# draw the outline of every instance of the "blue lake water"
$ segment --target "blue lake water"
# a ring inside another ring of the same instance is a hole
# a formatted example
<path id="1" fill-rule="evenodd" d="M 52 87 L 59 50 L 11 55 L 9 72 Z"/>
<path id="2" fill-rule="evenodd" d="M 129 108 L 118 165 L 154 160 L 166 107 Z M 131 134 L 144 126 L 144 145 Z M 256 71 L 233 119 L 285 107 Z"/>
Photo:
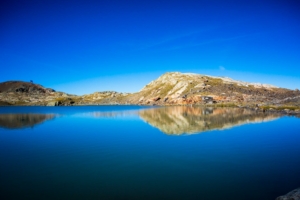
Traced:
<path id="1" fill-rule="evenodd" d="M 160 108 L 132 106 L 79 106 L 77 107 L 0 107 L 0 199 L 173 199 L 193 199 L 216 200 L 224 199 L 237 200 L 271 200 L 300 186 L 300 118 L 283 116 L 275 114 L 254 113 L 248 110 L 238 109 L 223 109 L 180 107 Z"/>

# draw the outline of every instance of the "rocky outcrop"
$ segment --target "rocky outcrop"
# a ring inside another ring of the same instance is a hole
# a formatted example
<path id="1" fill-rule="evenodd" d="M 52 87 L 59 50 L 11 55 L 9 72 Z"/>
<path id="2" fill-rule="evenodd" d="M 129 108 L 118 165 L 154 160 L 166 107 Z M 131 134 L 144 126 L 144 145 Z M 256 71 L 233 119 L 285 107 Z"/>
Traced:
<path id="1" fill-rule="evenodd" d="M 59 106 L 58 101 L 51 101 L 47 103 L 46 106 L 58 106 L 58 104 Z"/>
<path id="2" fill-rule="evenodd" d="M 1 83 L 0 84 L 0 91 L 1 93 L 5 92 L 7 93 L 11 92 L 24 93 L 48 93 L 55 92 L 55 90 L 49 88 L 45 88 L 42 86 L 31 82 L 17 81 L 9 81 Z"/>
<path id="3" fill-rule="evenodd" d="M 78 96 L 68 94 L 61 92 L 57 92 L 50 88 L 46 88 L 40 85 L 29 82 L 17 81 L 8 81 L 6 82 L 0 83 L 0 105 L 41 105 L 56 106 L 60 104 L 60 102 L 65 102 L 65 99 L 76 98 Z"/>
<path id="4" fill-rule="evenodd" d="M 97 92 L 90 94 L 81 96 L 79 102 L 80 100 L 80 104 L 84 104 L 103 105 L 101 104 L 107 105 L 111 105 L 126 104 L 126 97 L 130 94 L 128 93 L 121 93 L 113 91 L 106 91 L 102 92 Z"/>
<path id="5" fill-rule="evenodd" d="M 276 198 L 276 200 L 300 200 L 300 188 L 296 189 L 288 193 L 287 194 Z"/>
<path id="6" fill-rule="evenodd" d="M 276 87 L 268 84 L 250 83 L 240 81 L 236 81 L 229 78 L 208 76 L 207 75 L 173 72 L 175 73 L 167 73 L 146 85 L 141 91 L 128 96 L 127 101 L 133 104 L 139 104 L 150 105 L 154 104 L 159 105 L 174 105 L 197 104 L 203 105 L 208 104 L 216 104 L 233 103 L 237 105 L 250 104 L 261 104 L 266 103 L 277 104 L 285 99 L 295 98 L 295 96 L 300 95 L 300 91 L 294 90 L 296 91 Z"/>

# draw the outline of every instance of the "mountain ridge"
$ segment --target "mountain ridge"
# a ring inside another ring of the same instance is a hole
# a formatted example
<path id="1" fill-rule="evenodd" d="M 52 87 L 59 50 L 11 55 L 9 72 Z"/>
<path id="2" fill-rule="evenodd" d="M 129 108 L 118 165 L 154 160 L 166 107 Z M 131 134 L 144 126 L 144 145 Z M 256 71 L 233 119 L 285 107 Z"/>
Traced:
<path id="1" fill-rule="evenodd" d="M 218 77 L 214 76 L 190 73 L 168 72 L 147 84 L 140 91 L 133 93 L 123 93 L 112 91 L 96 92 L 89 94 L 79 96 L 53 90 L 34 83 L 19 81 L 7 81 L 0 84 L 0 104 L 5 105 L 47 105 L 51 106 L 68 105 L 115 105 L 119 104 L 130 105 L 198 105 L 246 106 L 253 105 L 272 106 L 282 105 L 295 106 L 294 110 L 300 107 L 300 91 L 281 88 L 268 84 L 252 83 L 234 80 L 228 77 Z"/>

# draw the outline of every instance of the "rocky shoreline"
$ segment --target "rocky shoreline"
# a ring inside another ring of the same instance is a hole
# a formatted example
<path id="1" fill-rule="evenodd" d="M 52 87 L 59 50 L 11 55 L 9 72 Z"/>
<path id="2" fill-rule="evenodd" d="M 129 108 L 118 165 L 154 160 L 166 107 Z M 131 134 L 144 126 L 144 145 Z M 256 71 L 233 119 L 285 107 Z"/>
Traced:
<path id="1" fill-rule="evenodd" d="M 282 196 L 277 197 L 276 200 L 300 200 L 300 188 L 298 188 Z"/>

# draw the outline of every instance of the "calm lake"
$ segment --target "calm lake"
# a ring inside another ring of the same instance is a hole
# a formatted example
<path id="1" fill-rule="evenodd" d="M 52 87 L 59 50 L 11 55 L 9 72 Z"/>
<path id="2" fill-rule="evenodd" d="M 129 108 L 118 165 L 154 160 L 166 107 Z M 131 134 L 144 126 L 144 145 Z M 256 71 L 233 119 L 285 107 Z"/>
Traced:
<path id="1" fill-rule="evenodd" d="M 77 107 L 0 107 L 0 199 L 127 199 L 189 199 L 218 200 L 222 199 L 235 200 L 272 200 L 300 186 L 300 119 L 276 114 L 255 113 L 248 110 L 233 108 L 219 109 L 192 107 L 167 107 L 111 106 L 79 106 Z"/>

